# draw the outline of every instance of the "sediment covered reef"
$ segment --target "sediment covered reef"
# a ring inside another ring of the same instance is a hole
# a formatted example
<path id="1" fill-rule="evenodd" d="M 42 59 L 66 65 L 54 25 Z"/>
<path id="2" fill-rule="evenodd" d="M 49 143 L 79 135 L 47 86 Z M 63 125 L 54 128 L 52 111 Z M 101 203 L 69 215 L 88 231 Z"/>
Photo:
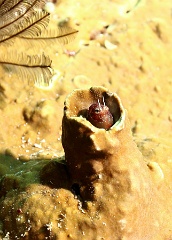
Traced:
<path id="1" fill-rule="evenodd" d="M 114 93 L 109 92 L 105 87 L 94 87 L 83 90 L 77 89 L 69 94 L 65 102 L 63 119 L 62 124 L 62 142 L 66 157 L 46 163 L 41 168 L 39 165 L 39 182 L 22 186 L 22 176 L 8 175 L 1 180 L 1 192 L 0 215 L 6 237 L 10 239 L 88 239 L 92 240 L 101 239 L 123 239 L 132 240 L 136 239 L 143 240 L 167 239 L 169 226 L 167 213 L 172 204 L 165 205 L 162 193 L 159 192 L 159 186 L 163 184 L 163 178 L 161 175 L 161 169 L 155 164 L 146 162 L 133 139 L 127 113 L 123 106 L 119 97 Z M 111 114 L 113 118 L 113 125 L 107 129 L 94 126 L 89 120 L 90 108 L 95 103 L 96 107 L 93 118 L 106 123 L 106 119 L 107 112 L 103 112 L 103 116 L 101 119 L 96 116 L 102 114 L 105 106 Z"/>

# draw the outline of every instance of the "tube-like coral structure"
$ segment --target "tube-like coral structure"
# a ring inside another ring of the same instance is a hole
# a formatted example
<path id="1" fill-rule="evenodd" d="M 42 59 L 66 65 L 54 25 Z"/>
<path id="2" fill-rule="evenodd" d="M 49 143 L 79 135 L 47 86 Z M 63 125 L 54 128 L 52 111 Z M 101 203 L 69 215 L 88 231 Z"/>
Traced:
<path id="1" fill-rule="evenodd" d="M 114 148 L 116 144 L 114 140 L 114 134 L 118 133 L 124 128 L 125 116 L 125 111 L 118 96 L 115 94 L 109 93 L 105 88 L 101 87 L 95 87 L 88 90 L 76 90 L 71 93 L 66 100 L 65 104 L 65 108 L 62 127 L 62 142 L 65 152 L 65 156 L 70 174 L 74 182 L 80 183 L 84 183 L 92 181 L 95 179 L 99 178 L 104 168 L 104 160 L 109 156 L 113 154 Z M 96 104 L 100 105 L 100 100 L 108 108 L 113 117 L 114 124 L 107 130 L 103 128 L 98 128 L 92 125 L 89 120 L 89 112 L 90 106 Z"/>
<path id="2" fill-rule="evenodd" d="M 154 197 L 155 193 L 150 174 L 150 170 L 144 161 L 142 155 L 133 140 L 128 119 L 126 115 L 126 111 L 122 105 L 120 98 L 114 93 L 110 93 L 105 87 L 93 87 L 87 90 L 74 90 L 67 98 L 65 103 L 62 127 L 62 143 L 64 148 L 67 165 L 70 174 L 71 184 L 78 187 L 77 191 L 80 195 L 83 201 L 93 201 L 102 214 L 99 215 L 99 218 L 104 220 L 107 224 L 111 226 L 111 238 L 106 239 L 152 239 L 157 229 Z M 113 122 L 110 127 L 104 129 L 103 125 L 97 127 L 93 120 L 90 122 L 90 105 L 97 109 L 92 116 L 94 120 L 103 121 L 94 116 L 95 114 L 103 111 L 103 106 L 106 106 L 113 118 Z M 115 238 L 115 231 L 118 236 L 120 235 L 127 238 Z"/>

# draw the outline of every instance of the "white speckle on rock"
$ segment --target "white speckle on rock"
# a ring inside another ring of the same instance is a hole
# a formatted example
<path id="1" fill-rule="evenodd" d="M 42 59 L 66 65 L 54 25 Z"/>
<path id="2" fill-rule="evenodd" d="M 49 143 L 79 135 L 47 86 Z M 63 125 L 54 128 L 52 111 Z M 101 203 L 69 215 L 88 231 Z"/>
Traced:
<path id="1" fill-rule="evenodd" d="M 121 219 L 117 222 L 119 222 L 121 230 L 124 230 L 126 227 L 127 223 L 126 219 Z"/>

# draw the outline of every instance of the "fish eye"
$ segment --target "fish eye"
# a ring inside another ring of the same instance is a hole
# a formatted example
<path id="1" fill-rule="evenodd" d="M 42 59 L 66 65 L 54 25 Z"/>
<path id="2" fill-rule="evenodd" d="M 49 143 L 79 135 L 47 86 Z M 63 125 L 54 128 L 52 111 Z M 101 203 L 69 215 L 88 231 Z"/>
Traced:
<path id="1" fill-rule="evenodd" d="M 100 108 L 95 108 L 94 112 L 97 113 L 101 112 L 100 111 Z"/>

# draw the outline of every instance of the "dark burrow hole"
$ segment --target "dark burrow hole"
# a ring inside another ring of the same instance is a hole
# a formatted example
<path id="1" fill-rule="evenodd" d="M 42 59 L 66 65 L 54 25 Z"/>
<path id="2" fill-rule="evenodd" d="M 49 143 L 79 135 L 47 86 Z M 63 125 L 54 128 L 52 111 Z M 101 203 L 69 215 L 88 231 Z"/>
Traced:
<path id="1" fill-rule="evenodd" d="M 73 193 L 75 194 L 73 195 L 80 196 L 80 187 L 78 183 L 73 183 L 75 184 L 72 184 L 71 188 Z"/>

